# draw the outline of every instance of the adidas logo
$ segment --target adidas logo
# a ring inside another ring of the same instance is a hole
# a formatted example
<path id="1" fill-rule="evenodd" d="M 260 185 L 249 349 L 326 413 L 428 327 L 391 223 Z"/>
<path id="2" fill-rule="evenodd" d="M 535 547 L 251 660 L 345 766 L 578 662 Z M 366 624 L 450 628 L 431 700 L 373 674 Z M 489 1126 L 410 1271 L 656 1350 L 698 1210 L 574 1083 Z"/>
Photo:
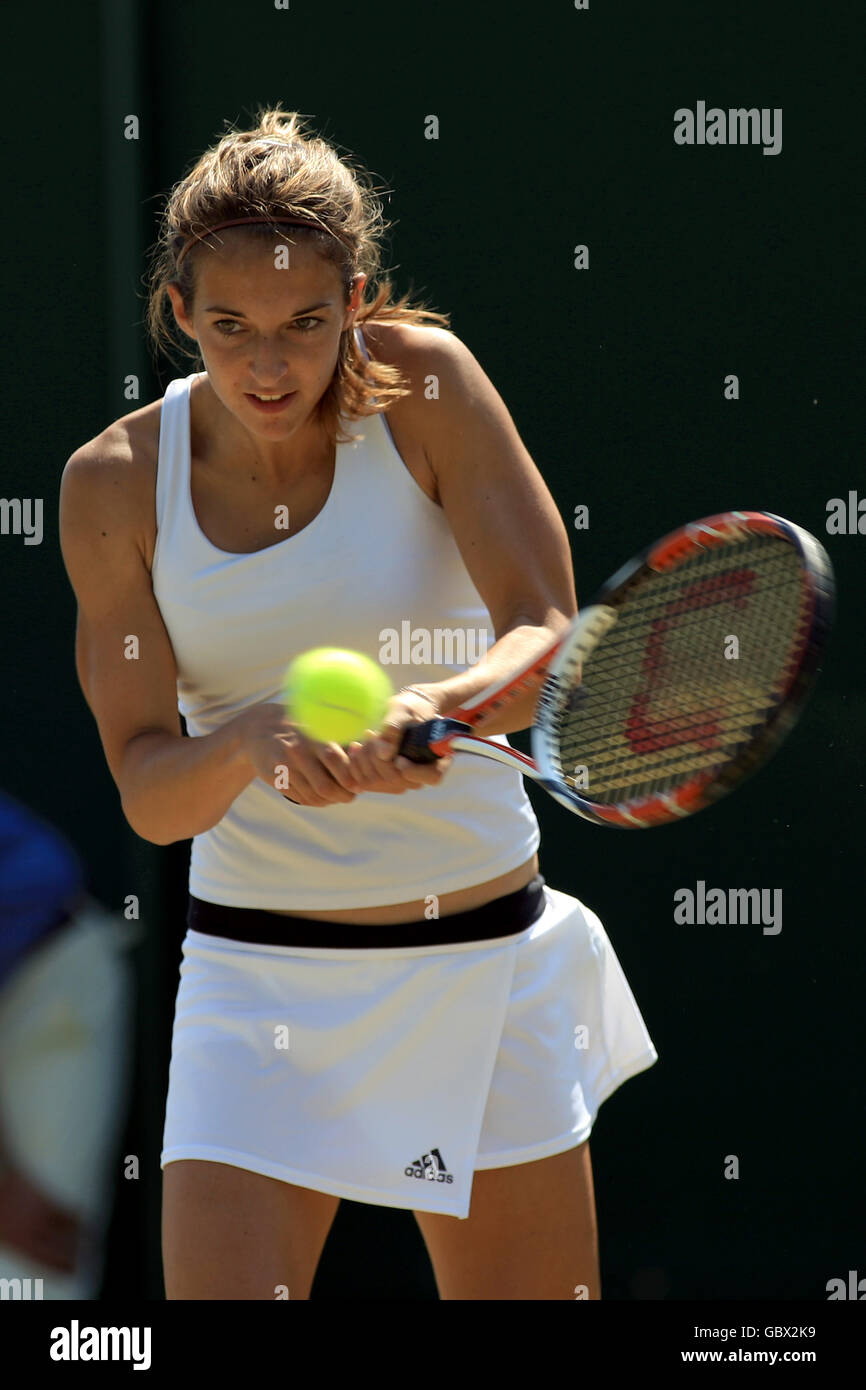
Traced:
<path id="1" fill-rule="evenodd" d="M 420 1159 L 415 1160 L 404 1169 L 404 1175 L 431 1181 L 453 1183 L 453 1175 L 449 1172 L 440 1152 L 436 1147 L 427 1154 L 423 1154 Z"/>

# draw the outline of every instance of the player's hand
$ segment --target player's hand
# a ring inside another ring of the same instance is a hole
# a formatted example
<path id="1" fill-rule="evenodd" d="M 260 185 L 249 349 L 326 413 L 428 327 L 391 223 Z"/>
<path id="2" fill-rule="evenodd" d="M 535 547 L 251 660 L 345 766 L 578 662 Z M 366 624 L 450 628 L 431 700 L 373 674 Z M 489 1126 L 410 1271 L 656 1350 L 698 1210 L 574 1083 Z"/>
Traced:
<path id="1" fill-rule="evenodd" d="M 26 1175 L 11 1166 L 0 1175 L 0 1241 L 39 1263 L 63 1273 L 72 1273 L 76 1267 L 81 1227 L 80 1219 L 77 1215 L 62 1208 L 33 1184 Z"/>
<path id="2" fill-rule="evenodd" d="M 431 686 L 429 696 L 413 691 L 401 691 L 390 699 L 384 721 L 379 732 L 368 730 L 364 741 L 348 744 L 349 763 L 352 774 L 362 790 L 399 794 L 428 785 L 438 785 L 453 762 L 453 756 L 446 756 L 434 763 L 418 764 L 399 756 L 398 749 L 406 726 L 433 720 L 440 712 L 436 701 L 435 688 Z"/>
<path id="3" fill-rule="evenodd" d="M 277 703 L 262 703 L 238 715 L 245 754 L 259 777 L 284 795 L 286 799 L 300 805 L 317 806 L 352 802 L 362 787 L 352 773 L 348 753 L 338 745 L 308 739 L 289 719 L 284 707 Z"/>

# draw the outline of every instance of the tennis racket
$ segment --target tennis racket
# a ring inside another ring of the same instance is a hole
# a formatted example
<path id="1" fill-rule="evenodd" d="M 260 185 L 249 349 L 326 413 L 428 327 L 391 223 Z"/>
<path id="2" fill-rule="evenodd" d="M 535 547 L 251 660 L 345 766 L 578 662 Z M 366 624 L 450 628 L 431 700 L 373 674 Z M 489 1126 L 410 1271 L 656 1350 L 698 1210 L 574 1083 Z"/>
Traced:
<path id="1" fill-rule="evenodd" d="M 755 511 L 733 511 L 692 522 L 655 543 L 615 573 L 554 644 L 520 670 L 445 716 L 407 728 L 398 751 L 412 761 L 428 762 L 457 750 L 493 759 L 538 782 L 564 807 L 597 824 L 626 828 L 648 828 L 684 818 L 714 803 L 763 765 L 791 730 L 811 690 L 833 616 L 836 589 L 830 559 L 814 536 L 782 517 Z M 543 681 L 531 731 L 532 758 L 473 732 L 489 716 Z"/>

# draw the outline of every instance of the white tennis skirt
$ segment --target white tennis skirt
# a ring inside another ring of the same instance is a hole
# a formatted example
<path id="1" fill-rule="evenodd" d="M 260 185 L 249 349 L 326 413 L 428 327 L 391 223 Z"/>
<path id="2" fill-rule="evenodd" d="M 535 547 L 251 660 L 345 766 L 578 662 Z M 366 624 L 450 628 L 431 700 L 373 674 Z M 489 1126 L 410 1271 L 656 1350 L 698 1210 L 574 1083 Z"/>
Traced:
<path id="1" fill-rule="evenodd" d="M 657 1054 L 603 924 L 581 901 L 545 885 L 546 907 L 534 924 L 514 937 L 455 945 L 348 949 L 252 945 L 188 930 L 184 942 L 174 1026 L 161 1167 L 184 1158 L 220 1162 L 358 1202 L 469 1217 L 473 1172 L 537 1160 L 575 1147 L 588 1138 L 601 1103 L 625 1081 L 655 1063 Z"/>

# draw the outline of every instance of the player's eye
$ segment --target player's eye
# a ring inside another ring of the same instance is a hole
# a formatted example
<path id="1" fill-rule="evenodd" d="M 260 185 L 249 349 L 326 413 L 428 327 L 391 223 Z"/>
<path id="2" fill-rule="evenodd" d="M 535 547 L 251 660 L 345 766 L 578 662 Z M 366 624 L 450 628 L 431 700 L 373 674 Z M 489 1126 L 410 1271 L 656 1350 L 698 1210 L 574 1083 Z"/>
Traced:
<path id="1" fill-rule="evenodd" d="M 295 320 L 292 326 L 296 328 L 303 334 L 313 331 L 318 324 L 325 322 L 321 318 L 313 316 L 305 316 Z M 235 336 L 235 330 L 241 330 L 242 326 L 235 320 L 219 320 L 214 322 L 214 327 L 224 336 Z"/>

